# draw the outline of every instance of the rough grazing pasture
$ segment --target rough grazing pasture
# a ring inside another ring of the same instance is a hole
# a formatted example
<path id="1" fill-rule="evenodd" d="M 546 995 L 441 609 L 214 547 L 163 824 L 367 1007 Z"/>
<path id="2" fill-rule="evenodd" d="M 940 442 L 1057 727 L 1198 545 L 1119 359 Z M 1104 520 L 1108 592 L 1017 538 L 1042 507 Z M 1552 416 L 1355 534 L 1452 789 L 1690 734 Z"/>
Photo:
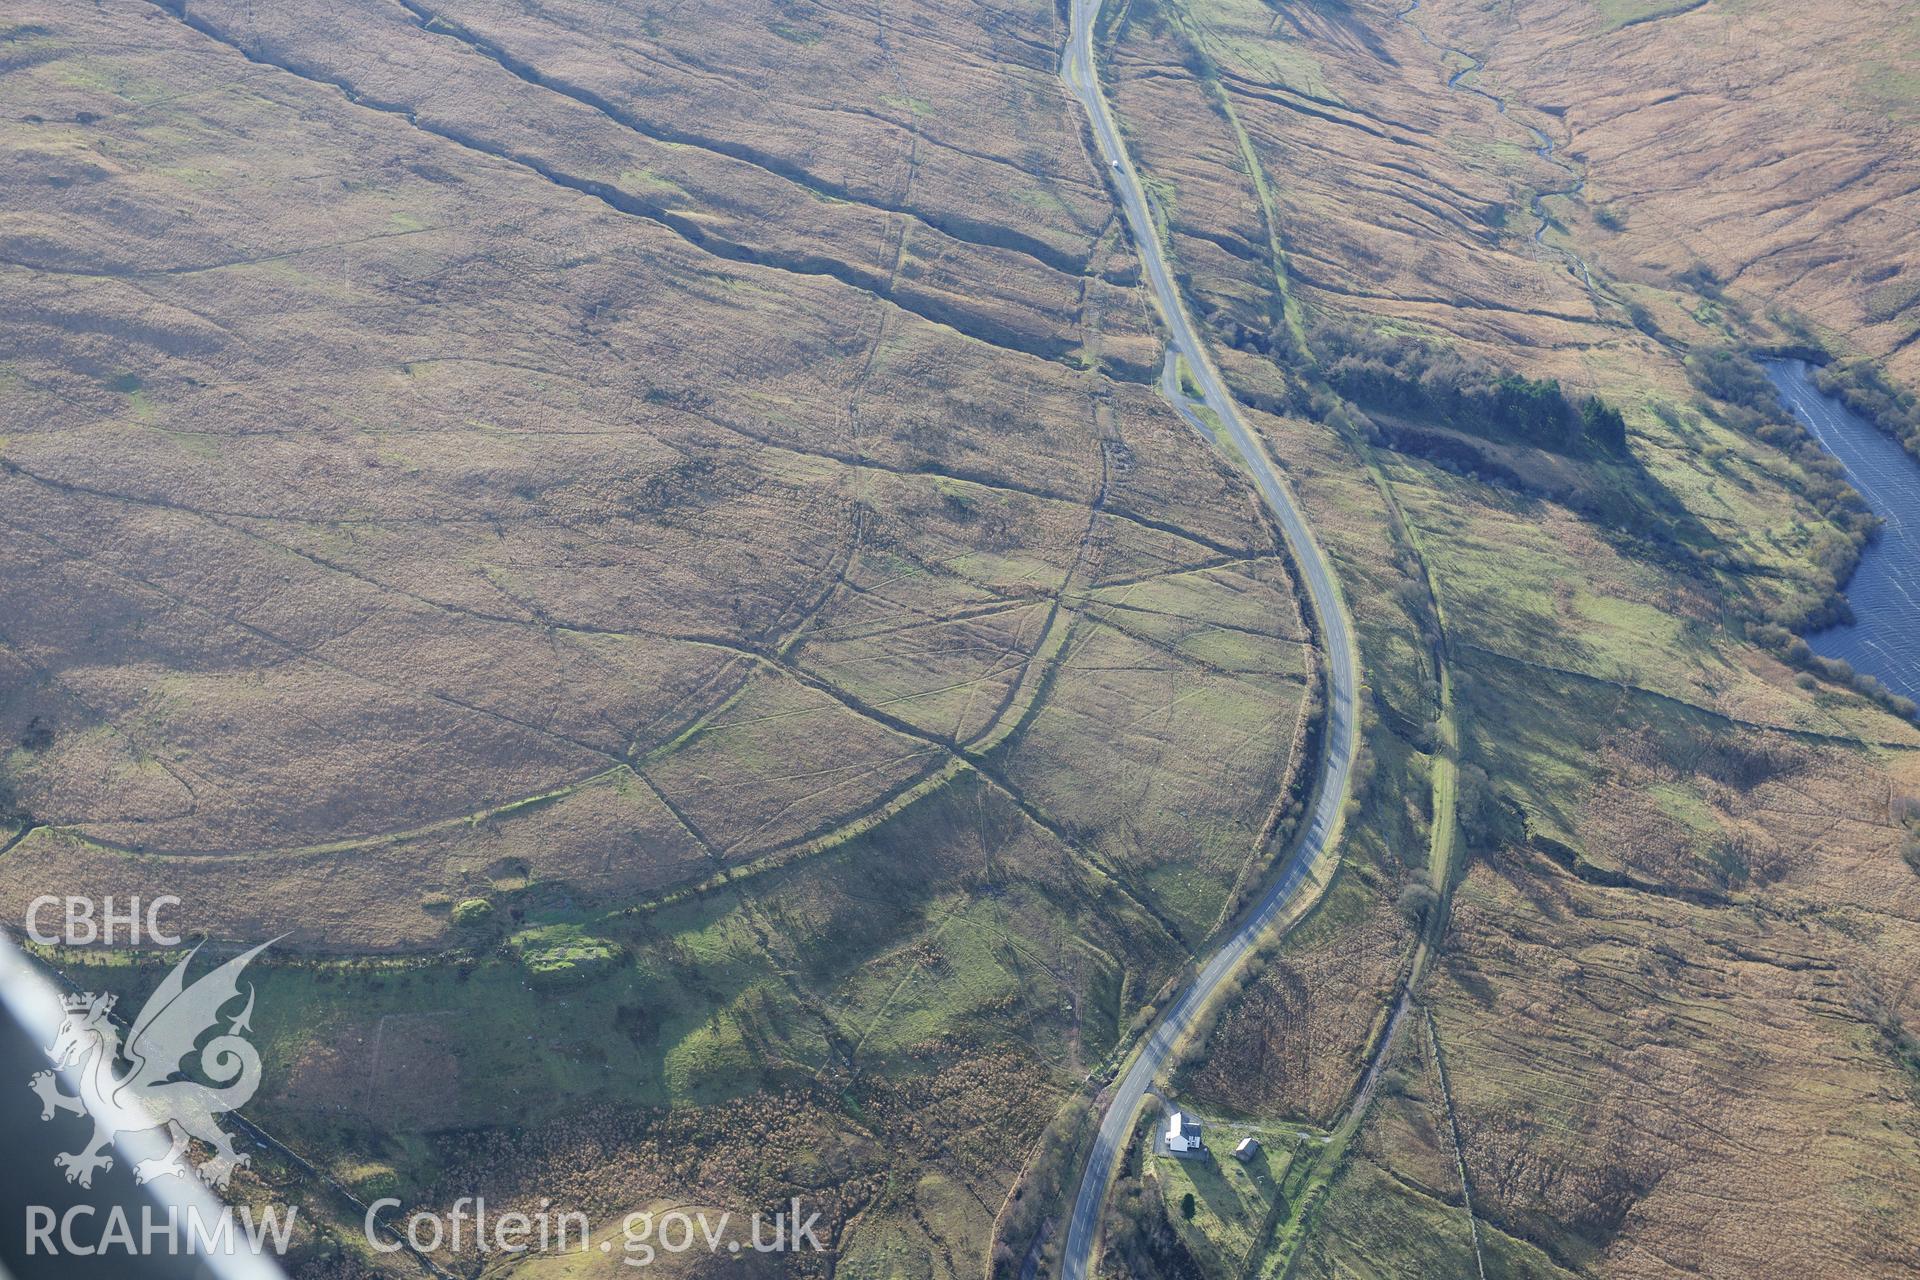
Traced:
<path id="1" fill-rule="evenodd" d="M 549 1177 L 606 1208 L 821 1190 L 834 1240 L 826 1266 L 876 1269 L 886 1257 L 977 1273 L 1005 1194 L 1047 1119 L 1278 856 L 1318 669 L 1286 560 L 1251 491 L 1149 389 L 1159 352 L 1131 255 L 1053 68 L 1063 29 L 1052 7 L 629 6 L 140 4 L 13 11 L 4 26 L 0 488 L 0 721 L 6 913 L 43 892 L 180 896 L 183 927 L 223 941 L 289 935 L 257 968 L 266 1077 L 258 1117 L 323 1173 L 424 1204 Z M 132 1001 L 158 978 L 147 960 L 59 958 Z M 350 1224 L 302 1242 L 315 1275 L 369 1266 Z M 732 1144 L 633 1180 L 669 1130 Z"/>
<path id="2" fill-rule="evenodd" d="M 549 1197 L 606 1221 L 638 1208 L 814 1204 L 830 1245 L 778 1274 L 967 1277 L 1053 1267 L 1079 1109 L 1173 981 L 1274 866 L 1310 778 L 1322 668 L 1282 544 L 1245 481 L 1154 394 L 1162 348 L 1133 255 L 1055 68 L 1065 29 L 1053 5 L 375 1 L 29 4 L 0 26 L 0 871 L 0 912 L 45 893 L 180 895 L 185 927 L 226 943 L 290 934 L 254 971 L 266 1080 L 254 1113 L 295 1155 L 263 1153 L 238 1194 L 302 1196 L 301 1275 L 411 1274 L 366 1250 L 340 1187 L 433 1208 L 479 1193 L 504 1211 Z M 1131 1163 L 1114 1195 L 1109 1275 L 1894 1276 L 1920 1248 L 1918 729 L 1808 670 L 1755 624 L 1825 606 L 1861 535 L 1843 492 L 1793 440 L 1701 390 L 1711 350 L 1815 342 L 1913 383 L 1913 21 L 1893 5 L 1137 1 L 1105 10 L 1106 81 L 1196 315 L 1339 572 L 1364 660 L 1364 743 L 1340 874 L 1305 927 L 1261 955 L 1166 1084 L 1222 1124 L 1311 1135 L 1245 1184 Z M 1418 350 L 1422 368 L 1539 381 L 1618 416 L 1606 451 L 1343 399 L 1357 362 Z M 154 956 L 58 953 L 77 982 L 137 1001 L 159 980 Z M 1419 976 L 1369 1109 L 1350 1106 L 1402 984 Z M 613 1274 L 592 1256 L 520 1260 L 515 1275 Z"/>
<path id="3" fill-rule="evenodd" d="M 1187 1102 L 1254 1119 L 1341 1119 L 1409 961 L 1410 932 L 1440 900 L 1420 879 L 1442 795 L 1428 780 L 1450 737 L 1438 671 L 1448 672 L 1458 769 L 1448 919 L 1371 1109 L 1332 1143 L 1245 1261 L 1234 1224 L 1169 1263 L 1209 1275 L 1903 1275 L 1920 1189 L 1912 972 L 1920 890 L 1909 856 L 1920 733 L 1845 687 L 1793 669 L 1754 624 L 1822 602 L 1849 558 L 1848 512 L 1804 453 L 1698 390 L 1688 346 L 1806 342 L 1883 357 L 1900 377 L 1912 325 L 1891 291 L 1913 227 L 1892 214 L 1912 170 L 1890 127 L 1914 33 L 1881 9 L 1577 5 L 1274 6 L 1198 0 L 1112 10 L 1109 79 L 1178 261 L 1236 388 L 1251 404 L 1349 585 L 1370 688 L 1367 769 L 1348 857 L 1318 919 L 1265 960 L 1173 1082 Z M 1584 458 L 1468 424 L 1368 410 L 1331 393 L 1355 334 L 1596 394 L 1623 414 L 1626 454 Z M 1108 1231 L 1129 1258 L 1156 1213 L 1187 1234 L 1177 1197 L 1120 1195 Z"/>

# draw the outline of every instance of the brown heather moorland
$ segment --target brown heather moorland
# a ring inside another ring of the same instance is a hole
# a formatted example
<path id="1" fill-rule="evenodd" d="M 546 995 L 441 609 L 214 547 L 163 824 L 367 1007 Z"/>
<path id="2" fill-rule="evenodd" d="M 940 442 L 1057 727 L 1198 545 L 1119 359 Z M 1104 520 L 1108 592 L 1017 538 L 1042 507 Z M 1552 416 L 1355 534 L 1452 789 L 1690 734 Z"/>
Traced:
<path id="1" fill-rule="evenodd" d="M 1424 766 L 1443 734 L 1433 657 L 1405 637 L 1415 624 L 1445 655 L 1460 742 L 1459 827 L 1450 916 L 1372 1112 L 1303 1182 L 1292 1176 L 1249 1275 L 1905 1276 L 1920 1253 L 1919 877 L 1908 856 L 1920 734 L 1838 689 L 1802 678 L 1740 637 L 1748 620 L 1827 591 L 1841 536 L 1816 510 L 1821 485 L 1784 452 L 1730 427 L 1687 381 L 1688 344 L 1775 342 L 1808 325 L 1834 350 L 1885 356 L 1900 377 L 1914 324 L 1862 326 L 1865 287 L 1911 260 L 1911 157 L 1884 119 L 1913 101 L 1867 102 L 1881 66 L 1912 66 L 1911 28 L 1871 7 L 1671 5 L 1685 15 L 1639 23 L 1659 6 L 1192 3 L 1131 4 L 1112 21 L 1111 89 L 1230 380 L 1251 403 L 1323 416 L 1328 427 L 1257 414 L 1350 583 L 1378 718 L 1369 742 L 1376 767 L 1329 920 L 1290 939 L 1233 1003 L 1178 1082 L 1204 1109 L 1338 1125 L 1391 993 L 1369 944 L 1423 856 L 1433 816 Z M 1491 427 L 1327 402 L 1336 337 L 1357 332 L 1439 347 L 1605 399 L 1625 412 L 1629 467 L 1528 445 Z M 1708 81 L 1712 109 L 1662 126 L 1623 107 Z M 1400 568 L 1369 602 L 1367 563 Z M 1829 251 L 1790 253 L 1788 226 Z"/>
<path id="2" fill-rule="evenodd" d="M 260 978 L 261 1122 L 356 1195 L 590 1210 L 815 1202 L 832 1243 L 778 1273 L 965 1278 L 1051 1271 L 1062 1227 L 1048 1178 L 1082 1097 L 1285 845 L 1320 669 L 1279 539 L 1243 481 L 1152 392 L 1161 340 L 1080 118 L 1054 77 L 1065 22 L 1044 3 L 980 6 L 355 0 L 329 5 L 108 2 L 11 12 L 1 42 L 0 577 L 1 911 L 46 892 L 180 894 L 189 926 L 225 940 L 293 934 Z M 1690 352 L 1817 339 L 1916 383 L 1911 146 L 1919 30 L 1903 6 L 1628 0 L 1136 0 L 1105 9 L 1106 82 L 1196 317 L 1338 570 L 1363 652 L 1365 746 L 1338 876 L 1315 915 L 1262 958 L 1168 1087 L 1215 1119 L 1309 1131 L 1235 1276 L 1903 1277 L 1920 1254 L 1920 876 L 1912 864 L 1920 731 L 1748 640 L 1749 623 L 1825 600 L 1855 547 L 1823 478 L 1694 389 Z M 1597 453 L 1335 395 L 1341 351 L 1415 345 L 1601 398 L 1624 416 L 1624 447 Z M 291 1164 L 267 1159 L 244 1195 L 297 1179 L 315 1207 L 297 1270 L 331 1278 L 411 1265 L 366 1257 L 345 1202 Z M 1103 1258 L 1108 1275 L 1202 1275 L 1223 1256 L 1150 1228 Z M 1436 943 L 1368 1110 L 1348 1110 L 1420 936 Z M 59 955 L 81 982 L 139 992 L 156 974 L 137 958 Z M 617 1259 L 526 1259 L 516 1275 L 620 1274 Z M 1180 1212 L 1133 1169 L 1121 1214 Z"/>
<path id="3" fill-rule="evenodd" d="M 1003 1197 L 1044 1123 L 1279 853 L 1317 666 L 1280 542 L 1247 486 L 1149 390 L 1159 353 L 1105 189 L 1053 73 L 1064 30 L 1051 7 L 622 6 L 126 4 L 15 8 L 4 28 L 0 488 L 0 718 L 9 804 L 0 905 L 15 920 L 38 893 L 179 895 L 183 927 L 224 940 L 291 935 L 259 971 L 267 1079 L 257 1116 L 342 1185 L 427 1203 L 491 1189 L 501 1204 L 563 1167 L 568 1193 L 629 1207 L 669 1193 L 758 1206 L 804 1191 L 826 1196 L 833 1265 L 854 1273 L 900 1254 L 977 1274 Z M 689 1125 L 743 1153 L 629 1177 L 660 1124 Z M 305 1266 L 356 1269 L 352 1224 L 306 1242 Z M 89 981 L 138 994 L 155 970 L 64 956 Z M 802 1140 L 761 1123 L 787 1109 Z M 953 1105 L 891 1103 L 933 1089 Z M 816 1169 L 816 1146 L 857 1152 Z"/>

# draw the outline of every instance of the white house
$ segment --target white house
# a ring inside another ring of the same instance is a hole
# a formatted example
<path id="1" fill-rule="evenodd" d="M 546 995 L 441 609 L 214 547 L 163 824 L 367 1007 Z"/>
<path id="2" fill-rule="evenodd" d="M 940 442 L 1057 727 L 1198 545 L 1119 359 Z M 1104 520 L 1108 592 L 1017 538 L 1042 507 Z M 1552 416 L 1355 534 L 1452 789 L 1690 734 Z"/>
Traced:
<path id="1" fill-rule="evenodd" d="M 1170 1115 L 1165 1135 L 1166 1150 L 1173 1154 L 1188 1154 L 1203 1151 L 1202 1125 L 1198 1119 L 1175 1110 Z"/>

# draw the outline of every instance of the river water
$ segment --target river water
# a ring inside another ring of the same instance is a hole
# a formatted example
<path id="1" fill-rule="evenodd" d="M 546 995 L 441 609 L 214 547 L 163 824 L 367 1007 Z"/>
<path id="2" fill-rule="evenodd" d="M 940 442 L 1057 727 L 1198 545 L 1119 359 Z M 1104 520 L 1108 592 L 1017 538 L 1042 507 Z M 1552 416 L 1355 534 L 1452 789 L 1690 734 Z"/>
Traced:
<path id="1" fill-rule="evenodd" d="M 1857 621 L 1806 636 L 1816 653 L 1848 661 L 1855 669 L 1876 676 L 1896 692 L 1920 701 L 1920 463 L 1896 442 L 1815 385 L 1807 361 L 1793 359 L 1767 361 L 1767 371 L 1785 403 L 1845 467 L 1849 480 L 1885 524 L 1866 550 L 1846 590 Z"/>

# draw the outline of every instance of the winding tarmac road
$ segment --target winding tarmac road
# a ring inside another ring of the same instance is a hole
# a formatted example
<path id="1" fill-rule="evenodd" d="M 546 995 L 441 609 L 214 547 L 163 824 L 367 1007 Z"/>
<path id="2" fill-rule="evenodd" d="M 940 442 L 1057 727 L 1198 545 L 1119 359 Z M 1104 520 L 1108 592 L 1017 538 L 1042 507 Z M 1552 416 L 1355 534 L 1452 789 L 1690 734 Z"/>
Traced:
<path id="1" fill-rule="evenodd" d="M 1073 1205 L 1062 1261 L 1062 1280 L 1083 1280 L 1090 1273 L 1103 1202 L 1143 1099 L 1209 998 L 1235 970 L 1275 921 L 1322 879 L 1314 874 L 1330 862 L 1355 752 L 1358 664 L 1348 621 L 1331 568 L 1273 464 L 1240 415 L 1195 330 L 1163 254 L 1142 187 L 1099 86 L 1092 46 L 1100 0 L 1072 0 L 1070 38 L 1060 69 L 1061 78 L 1086 111 L 1157 304 L 1172 335 L 1173 346 L 1185 359 L 1206 407 L 1213 413 L 1279 524 L 1319 620 L 1329 662 L 1329 719 L 1325 738 L 1326 753 L 1305 834 L 1281 876 L 1160 1018 L 1112 1093 Z M 1176 384 L 1161 387 L 1183 416 L 1207 433 Z"/>

